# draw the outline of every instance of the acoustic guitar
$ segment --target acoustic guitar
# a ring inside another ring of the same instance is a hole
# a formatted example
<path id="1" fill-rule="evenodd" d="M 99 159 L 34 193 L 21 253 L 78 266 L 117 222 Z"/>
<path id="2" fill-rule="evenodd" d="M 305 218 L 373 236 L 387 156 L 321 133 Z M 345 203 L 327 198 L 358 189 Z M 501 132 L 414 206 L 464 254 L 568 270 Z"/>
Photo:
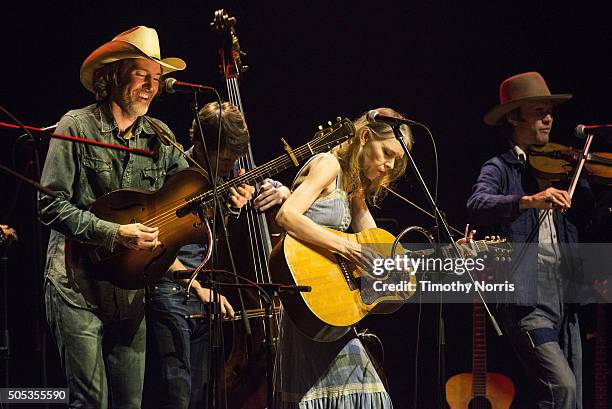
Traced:
<path id="1" fill-rule="evenodd" d="M 478 301 L 473 304 L 472 353 L 472 373 L 460 373 L 449 378 L 446 384 L 446 399 L 451 409 L 509 409 L 515 395 L 515 388 L 512 380 L 503 374 L 487 372 L 486 319 L 484 306 Z"/>
<path id="2" fill-rule="evenodd" d="M 384 297 L 372 296 L 370 288 L 361 288 L 361 278 L 366 272 L 335 253 L 286 235 L 283 239 L 272 251 L 270 263 L 274 281 L 288 284 L 310 286 L 312 291 L 297 294 L 281 293 L 280 297 L 284 307 L 294 324 L 304 335 L 321 342 L 335 341 L 348 332 L 352 326 L 369 314 L 388 314 L 397 311 L 414 292 L 406 285 L 406 291 L 396 291 L 392 293 L 386 293 Z M 378 227 L 353 234 L 327 229 L 351 242 L 363 244 L 384 257 L 389 257 L 395 237 L 390 233 Z M 511 245 L 500 238 L 470 242 L 470 248 L 477 253 L 486 252 L 503 252 L 505 256 L 511 252 Z M 406 274 L 402 280 L 416 288 L 416 278 L 409 269 L 399 274 Z M 451 256 L 451 246 L 443 246 L 441 250 L 443 255 Z M 409 252 L 416 256 L 423 254 L 429 254 L 433 251 Z M 397 254 L 406 253 L 402 247 L 398 246 Z M 392 282 L 399 282 L 398 277 L 394 276 Z"/>
<path id="3" fill-rule="evenodd" d="M 153 251 L 144 251 L 132 250 L 119 245 L 112 252 L 102 247 L 71 241 L 72 251 L 67 251 L 71 256 L 71 263 L 80 263 L 96 279 L 108 281 L 119 287 L 127 289 L 137 289 L 160 279 L 174 261 L 180 248 L 187 244 L 207 242 L 209 230 L 203 221 L 206 211 L 213 208 L 215 195 L 202 172 L 192 167 L 169 177 L 162 188 L 155 192 L 146 192 L 135 189 L 121 189 L 110 192 L 98 198 L 89 210 L 101 219 L 121 224 L 140 223 L 149 226 L 159 228 L 159 239 L 162 245 Z M 298 165 L 303 161 L 319 153 L 328 151 L 335 146 L 347 140 L 355 134 L 355 128 L 350 120 L 338 118 L 338 122 L 317 132 L 311 141 L 293 150 L 285 143 L 286 154 L 247 172 L 243 175 L 217 186 L 216 196 L 223 204 L 229 200 L 230 188 L 244 184 L 253 185 L 286 169 Z"/>

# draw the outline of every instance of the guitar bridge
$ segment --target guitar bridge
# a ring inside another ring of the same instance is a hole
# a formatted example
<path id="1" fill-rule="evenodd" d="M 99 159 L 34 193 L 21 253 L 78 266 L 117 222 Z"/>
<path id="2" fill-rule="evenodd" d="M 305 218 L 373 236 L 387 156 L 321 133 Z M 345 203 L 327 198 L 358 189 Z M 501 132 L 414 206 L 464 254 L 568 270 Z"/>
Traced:
<path id="1" fill-rule="evenodd" d="M 345 279 L 350 290 L 358 290 L 360 286 L 358 282 L 353 275 L 352 271 L 356 268 L 354 264 L 343 258 L 339 255 L 335 253 L 336 260 Z"/>

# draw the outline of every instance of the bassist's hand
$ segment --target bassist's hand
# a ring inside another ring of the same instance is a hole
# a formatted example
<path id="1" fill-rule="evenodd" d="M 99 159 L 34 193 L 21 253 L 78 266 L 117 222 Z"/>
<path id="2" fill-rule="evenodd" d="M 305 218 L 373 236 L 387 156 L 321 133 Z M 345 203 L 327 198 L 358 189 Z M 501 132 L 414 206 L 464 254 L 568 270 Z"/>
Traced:
<path id="1" fill-rule="evenodd" d="M 139 223 L 132 223 L 134 224 L 121 225 L 119 227 L 116 240 L 125 247 L 135 250 L 145 250 L 152 251 L 162 244 L 158 239 L 159 235 L 159 227 L 149 227 Z"/>
<path id="2" fill-rule="evenodd" d="M 194 286 L 193 290 L 200 301 L 205 304 L 209 303 L 214 300 L 215 294 L 211 289 L 198 286 Z M 235 317 L 235 313 L 233 308 L 225 296 L 219 295 L 219 300 L 221 308 L 221 315 L 224 319 L 233 318 Z"/>

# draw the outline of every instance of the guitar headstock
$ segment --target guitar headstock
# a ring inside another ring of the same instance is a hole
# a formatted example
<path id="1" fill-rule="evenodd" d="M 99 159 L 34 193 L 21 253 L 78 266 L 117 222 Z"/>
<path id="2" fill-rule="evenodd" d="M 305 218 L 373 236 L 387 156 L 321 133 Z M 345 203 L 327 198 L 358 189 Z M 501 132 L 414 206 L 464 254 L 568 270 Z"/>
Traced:
<path id="1" fill-rule="evenodd" d="M 213 20 L 210 24 L 213 30 L 220 34 L 227 42 L 228 46 L 220 48 L 222 71 L 226 78 L 236 77 L 247 70 L 249 66 L 243 65 L 242 58 L 246 55 L 241 49 L 236 32 L 236 28 L 237 21 L 235 17 L 230 17 L 224 9 L 216 10 Z M 229 57 L 226 62 L 225 48 L 229 49 Z"/>
<path id="2" fill-rule="evenodd" d="M 500 262 L 510 262 L 512 259 L 512 245 L 506 239 L 499 236 L 485 236 L 484 240 L 479 241 L 486 245 L 487 250 L 490 254 L 494 255 L 495 261 Z"/>
<path id="3" fill-rule="evenodd" d="M 308 144 L 311 149 L 316 153 L 326 152 L 338 145 L 354 136 L 356 132 L 356 130 L 352 121 L 348 119 L 342 119 L 338 116 L 335 123 L 328 122 L 328 126 L 326 129 L 319 125 L 319 131 L 315 133 L 314 137 Z"/>

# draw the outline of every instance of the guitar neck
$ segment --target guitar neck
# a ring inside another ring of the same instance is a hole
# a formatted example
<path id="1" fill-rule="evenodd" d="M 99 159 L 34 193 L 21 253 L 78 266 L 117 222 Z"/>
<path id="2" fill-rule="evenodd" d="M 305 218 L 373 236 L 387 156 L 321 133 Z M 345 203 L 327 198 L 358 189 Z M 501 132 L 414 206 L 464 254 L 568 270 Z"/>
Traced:
<path id="1" fill-rule="evenodd" d="M 486 396 L 487 353 L 486 336 L 486 330 L 485 311 L 483 306 L 477 300 L 473 305 L 473 322 L 472 345 L 472 386 L 473 396 Z"/>
<path id="2" fill-rule="evenodd" d="M 273 176 L 293 166 L 297 166 L 304 161 L 317 154 L 328 151 L 336 143 L 328 143 L 319 144 L 315 141 L 311 141 L 291 151 L 292 155 L 288 153 L 255 168 L 247 172 L 243 175 L 217 186 L 217 196 L 226 201 L 229 199 L 229 194 L 230 188 L 235 188 L 243 184 L 252 185 L 260 182 L 265 179 Z M 199 202 L 203 207 L 208 208 L 213 206 L 213 194 L 212 190 L 191 199 Z"/>
<path id="3" fill-rule="evenodd" d="M 478 253 L 481 253 L 489 251 L 489 247 L 486 240 L 480 240 L 476 241 L 473 241 L 469 244 L 457 244 L 458 248 L 465 247 L 473 249 Z M 440 246 L 440 252 L 442 257 L 451 259 L 459 257 L 455 254 L 454 246 L 450 245 Z M 426 250 L 409 251 L 410 254 L 414 254 L 420 256 L 430 256 L 434 254 L 436 250 L 434 249 L 424 249 Z"/>
<path id="4" fill-rule="evenodd" d="M 607 393 L 608 388 L 607 379 L 607 371 L 608 373 L 607 360 L 606 323 L 606 303 L 597 303 L 597 318 L 596 327 L 595 350 L 594 377 L 594 409 L 604 409 L 608 408 Z"/>

